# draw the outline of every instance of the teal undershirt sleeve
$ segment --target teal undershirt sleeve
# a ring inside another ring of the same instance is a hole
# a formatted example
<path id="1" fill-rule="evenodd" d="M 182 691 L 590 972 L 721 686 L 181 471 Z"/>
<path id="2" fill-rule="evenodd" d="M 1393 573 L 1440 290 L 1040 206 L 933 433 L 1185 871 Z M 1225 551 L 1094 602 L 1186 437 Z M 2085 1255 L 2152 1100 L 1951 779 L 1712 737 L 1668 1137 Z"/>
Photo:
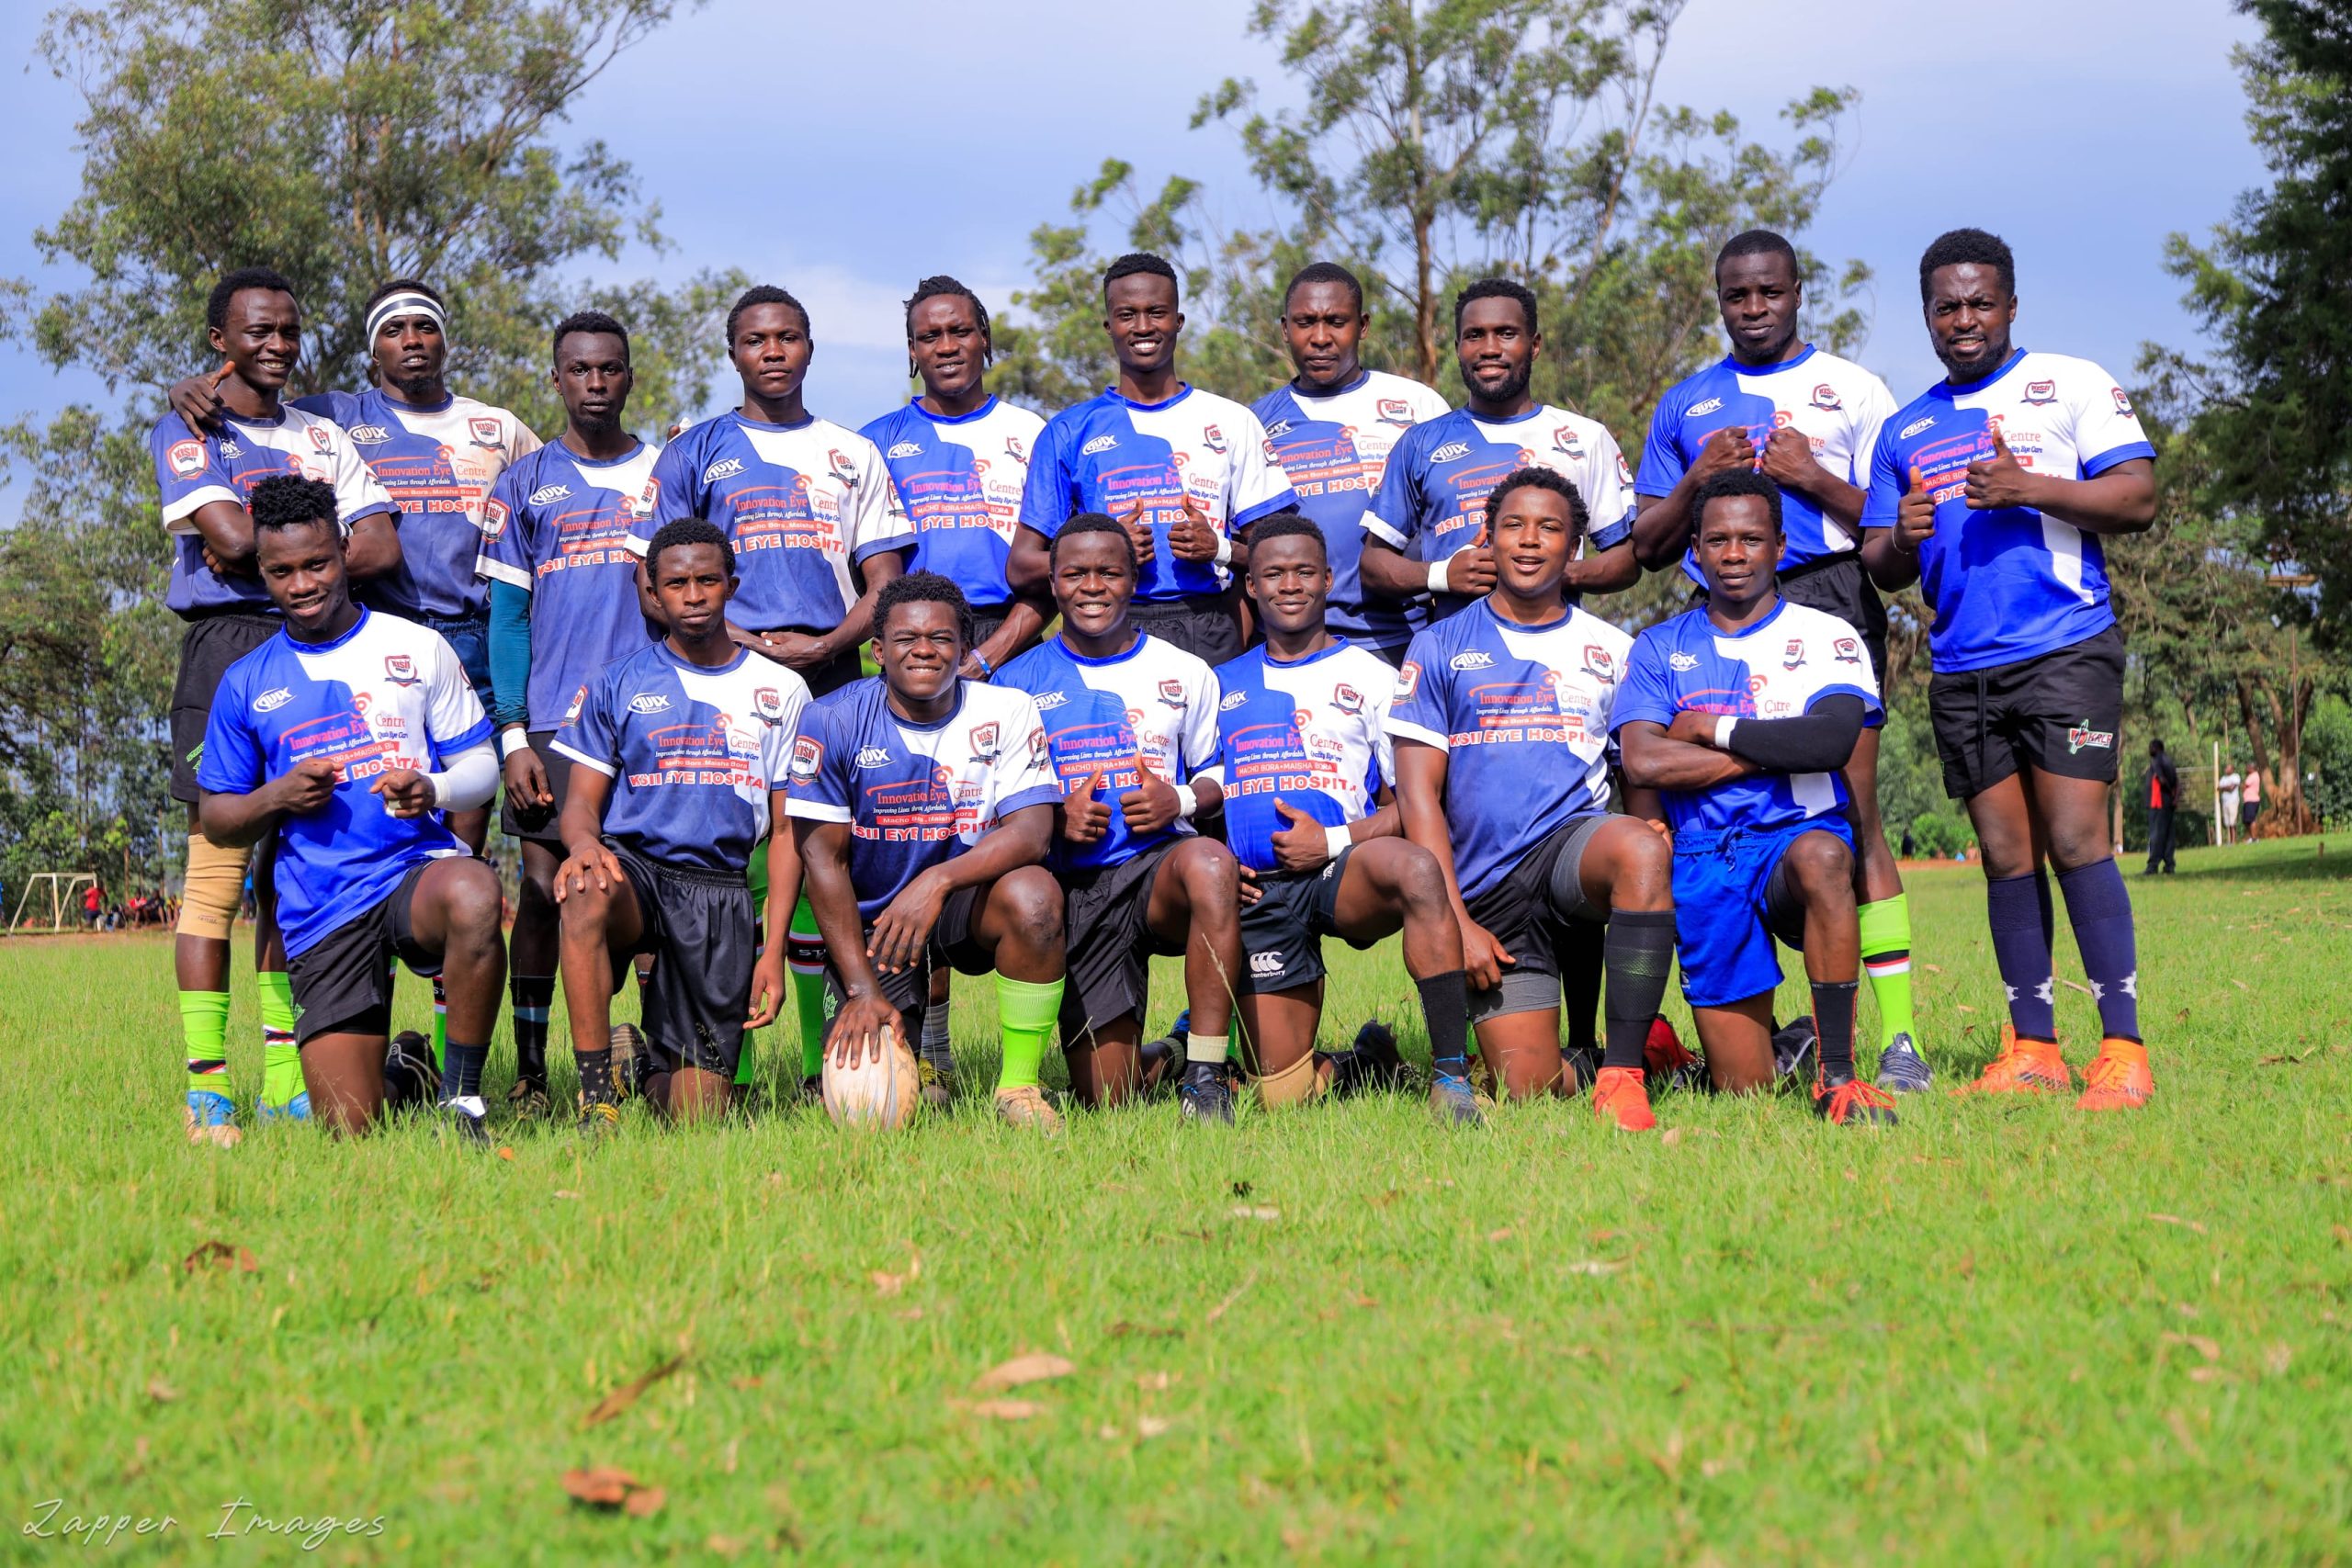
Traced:
<path id="1" fill-rule="evenodd" d="M 531 592 L 494 578 L 489 584 L 490 596 L 488 646 L 493 696 L 492 724 L 499 727 L 527 722 L 527 694 L 531 665 Z"/>

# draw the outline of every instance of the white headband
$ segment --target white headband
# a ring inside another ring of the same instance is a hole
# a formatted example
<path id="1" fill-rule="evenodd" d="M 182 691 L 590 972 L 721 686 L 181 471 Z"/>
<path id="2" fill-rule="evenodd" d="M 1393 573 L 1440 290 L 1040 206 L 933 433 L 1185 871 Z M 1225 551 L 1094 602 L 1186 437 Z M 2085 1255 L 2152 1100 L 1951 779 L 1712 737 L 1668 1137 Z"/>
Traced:
<path id="1" fill-rule="evenodd" d="M 426 316 L 446 334 L 446 318 L 442 306 L 428 296 L 414 291 L 402 291 L 386 297 L 378 302 L 368 314 L 366 324 L 367 340 L 372 344 L 386 321 L 397 317 L 417 315 Z"/>

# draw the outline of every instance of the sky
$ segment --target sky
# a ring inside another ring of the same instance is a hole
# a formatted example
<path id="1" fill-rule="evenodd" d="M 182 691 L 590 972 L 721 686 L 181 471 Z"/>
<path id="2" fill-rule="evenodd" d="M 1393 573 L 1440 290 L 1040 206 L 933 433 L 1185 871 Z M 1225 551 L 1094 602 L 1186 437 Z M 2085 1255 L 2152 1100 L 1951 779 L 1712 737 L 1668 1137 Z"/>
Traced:
<path id="1" fill-rule="evenodd" d="M 1111 154 L 1131 161 L 1147 187 L 1177 172 L 1205 182 L 1212 218 L 1233 228 L 1269 220 L 1227 129 L 1188 130 L 1193 102 L 1226 74 L 1253 75 L 1275 96 L 1281 79 L 1273 50 L 1243 35 L 1250 0 L 1189 0 L 1182 28 L 1095 0 L 955 6 L 922 0 L 869 9 L 718 0 L 682 14 L 589 89 L 561 136 L 602 138 L 635 166 L 674 244 L 666 254 L 631 253 L 614 274 L 682 276 L 702 265 L 734 265 L 789 288 L 810 307 L 819 350 L 808 386 L 812 409 L 854 426 L 906 396 L 901 301 L 922 274 L 955 272 L 998 309 L 1024 277 L 1029 231 L 1065 219 L 1070 193 Z M 1940 230 L 1967 222 L 2001 232 L 2018 254 L 2019 344 L 2091 357 L 2126 379 L 2143 341 L 2194 345 L 2197 333 L 2160 261 L 2167 232 L 2205 233 L 2264 173 L 2247 140 L 2230 46 L 2252 37 L 2250 23 L 2216 0 L 1981 0 L 1972 7 L 1791 0 L 1769 8 L 1730 0 L 1690 0 L 1670 43 L 1659 100 L 1738 113 L 1752 134 L 1772 140 L 1778 108 L 1815 84 L 1860 87 L 1863 99 L 1844 137 L 1844 166 L 1804 243 L 1833 264 L 1858 257 L 1876 272 L 1871 337 L 1860 356 L 1906 400 L 1937 378 L 1912 287 L 1920 248 Z M 23 44 L 22 68 L 0 107 L 0 273 L 54 289 L 75 282 L 72 269 L 44 267 L 30 233 L 64 209 L 78 188 L 77 100 Z M 25 350 L 0 343 L 0 421 L 107 396 L 94 377 L 53 372 Z M 0 0 L 0 38 L 30 40 L 46 6 Z"/>

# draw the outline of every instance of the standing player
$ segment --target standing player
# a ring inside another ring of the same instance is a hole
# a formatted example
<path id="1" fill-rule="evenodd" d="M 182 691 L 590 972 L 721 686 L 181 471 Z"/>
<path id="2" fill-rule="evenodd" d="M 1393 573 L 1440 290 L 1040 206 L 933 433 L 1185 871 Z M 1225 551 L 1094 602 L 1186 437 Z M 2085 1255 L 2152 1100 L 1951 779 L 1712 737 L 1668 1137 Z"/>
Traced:
<path id="1" fill-rule="evenodd" d="M 1875 680 L 1850 624 L 1780 595 L 1774 573 L 1786 547 L 1779 479 L 1737 464 L 1700 483 L 1688 495 L 1705 601 L 1638 637 L 1611 718 L 1629 784 L 1659 792 L 1673 838 L 1673 891 L 1683 985 L 1717 1089 L 1747 1091 L 1770 1087 L 1775 1073 L 1772 1001 L 1781 976 L 1774 939 L 1804 953 L 1818 1042 L 1814 1109 L 1838 1126 L 1894 1124 L 1893 1100 L 1855 1077 L 1853 1040 L 1859 950 L 1849 787 L 1840 772 L 1865 728 L 1882 719 Z"/>
<path id="2" fill-rule="evenodd" d="M 1481 527 L 1492 541 L 1498 579 L 1492 592 L 1417 636 L 1400 673 L 1386 728 L 1396 742 L 1397 797 L 1406 836 L 1436 856 L 1459 927 L 1480 1052 L 1512 1097 L 1575 1090 L 1559 1042 L 1561 947 L 1570 941 L 1566 924 L 1604 922 L 1605 1055 L 1593 1089 L 1597 1113 L 1623 1131 L 1655 1127 L 1645 1082 L 1645 1045 L 1670 973 L 1675 931 L 1668 840 L 1649 822 L 1609 813 L 1609 719 L 1632 639 L 1566 599 L 1566 578 L 1588 517 L 1577 486 L 1548 468 L 1512 472 L 1490 490 Z M 1438 1059 L 1441 1077 L 1462 1077 L 1464 1063 Z"/>
<path id="3" fill-rule="evenodd" d="M 248 498 L 260 480 L 290 472 L 331 484 L 348 542 L 345 569 L 355 582 L 379 579 L 400 567 L 398 513 L 342 431 L 327 421 L 281 404 L 281 392 L 300 356 L 300 314 L 288 282 L 269 268 L 243 268 L 224 274 L 207 299 L 208 342 L 227 365 L 214 378 L 223 412 L 216 430 L 199 433 L 167 412 L 150 432 L 164 526 L 175 538 L 165 606 L 187 622 L 172 699 L 173 797 L 187 807 L 190 838 L 175 956 L 187 1065 L 186 1123 L 192 1142 L 236 1143 L 225 1060 L 229 930 L 239 907 L 254 845 L 217 846 L 199 831 L 198 768 L 215 691 L 230 666 L 278 633 L 284 618 L 259 580 Z M 267 876 L 259 878 L 255 958 L 265 1043 L 264 1114 L 308 1115 L 289 985 L 270 913 Z"/>
<path id="4" fill-rule="evenodd" d="M 2105 794 L 2116 776 L 2125 649 L 2109 602 L 2099 536 L 2143 532 L 2154 519 L 2153 450 L 2118 383 L 2092 362 L 2011 346 L 2017 303 L 2010 248 L 1983 230 L 1957 229 L 1933 242 L 1919 265 L 1924 317 L 1948 377 L 1888 419 L 1875 449 L 1865 513 L 1865 559 L 1881 587 L 1892 592 L 1917 581 L 1932 613 L 1929 706 L 1948 795 L 1965 801 L 1983 852 L 1993 945 L 2007 990 L 2013 1038 L 1973 1087 L 1986 1092 L 2046 1091 L 2072 1087 L 2054 1033 L 2052 902 L 2041 863 L 2053 863 L 2105 1033 L 2078 1104 L 2086 1111 L 2139 1108 L 2154 1089 L 2137 1013 L 2136 943 L 2128 891 L 2112 858 Z"/>
<path id="5" fill-rule="evenodd" d="M 1004 1045 L 995 1111 L 1006 1123 L 1054 1134 L 1061 1124 L 1039 1089 L 1038 1066 L 1056 1023 L 1064 990 L 1063 893 L 1042 863 L 1054 842 L 1055 807 L 1061 798 L 1035 703 L 1026 693 L 966 680 L 959 673 L 972 645 L 971 613 L 954 582 L 933 572 L 914 572 L 891 581 L 877 598 L 876 653 L 883 674 L 855 683 L 809 709 L 794 749 L 789 805 L 808 886 L 830 958 L 831 977 L 843 998 L 830 1035 L 837 1060 L 846 1063 L 886 1028 L 907 1039 L 905 1015 L 928 1010 L 935 972 L 995 973 Z"/>
<path id="6" fill-rule="evenodd" d="M 1048 543 L 1077 514 L 1107 513 L 1127 527 L 1137 552 L 1133 627 L 1214 665 L 1238 655 L 1244 639 L 1227 591 L 1247 553 L 1238 535 L 1258 518 L 1295 505 L 1295 496 L 1257 416 L 1246 407 L 1190 386 L 1178 376 L 1175 353 L 1183 321 L 1175 270 L 1157 255 L 1136 254 L 1118 258 L 1104 273 L 1105 327 L 1119 367 L 1116 385 L 1048 421 L 1030 468 L 1009 570 L 1016 587 L 1043 588 L 1053 575 Z"/>
<path id="7" fill-rule="evenodd" d="M 1223 794 L 1215 779 L 1199 775 L 1216 757 L 1217 682 L 1202 660 L 1135 627 L 1128 614 L 1138 570 L 1133 534 L 1112 518 L 1095 513 L 1071 518 L 1058 529 L 1048 554 L 1062 628 L 1058 636 L 1005 667 L 997 683 L 1031 694 L 1044 720 L 1052 761 L 1065 795 L 1054 867 L 1066 891 L 1068 983 L 1059 1027 L 1075 1091 L 1087 1105 L 1117 1104 L 1141 1086 L 1140 1023 L 1150 953 L 1182 953 L 1191 1024 L 1180 1096 L 1183 1114 L 1195 1121 L 1232 1121 L 1232 1095 L 1225 1078 L 1234 995 L 1243 981 L 1236 862 L 1230 852 L 1193 826 L 1220 810 Z"/>
<path id="8" fill-rule="evenodd" d="M 785 808 L 786 770 L 808 690 L 797 673 L 754 657 L 733 639 L 726 610 L 737 585 L 732 549 L 715 524 L 686 518 L 658 530 L 643 557 L 652 601 L 668 635 L 598 672 L 553 746 L 573 764 L 560 817 L 567 858 L 557 873 L 564 987 L 582 1096 L 582 1132 L 600 1137 L 618 1124 L 615 1066 L 628 1067 L 645 1099 L 668 1119 L 691 1122 L 723 1113 L 730 1100 L 745 1032 L 774 1018 L 784 992 L 782 949 L 773 942 L 757 955 L 747 860 L 766 840 L 773 931 L 780 903 L 797 897 L 800 873 L 790 832 L 770 833 Z M 638 953 L 656 955 L 646 994 L 642 1062 L 615 1064 L 612 1046 L 637 1032 L 609 1025 L 616 980 Z"/>
<path id="9" fill-rule="evenodd" d="M 1297 512 L 1318 525 L 1328 547 L 1331 579 L 1327 624 L 1351 642 L 1395 666 L 1426 618 L 1422 604 L 1371 597 L 1365 593 L 1359 570 L 1366 536 L 1366 516 L 1390 453 L 1406 431 L 1450 412 L 1442 396 L 1414 380 L 1362 367 L 1357 352 L 1369 320 L 1360 280 L 1336 263 L 1316 262 L 1297 272 L 1285 292 L 1282 328 L 1296 376 L 1252 405 L 1297 498 Z"/>
<path id="10" fill-rule="evenodd" d="M 435 631 L 353 604 L 333 484 L 283 474 L 256 483 L 248 502 L 260 579 L 285 618 L 281 630 L 227 671 L 215 696 L 198 773 L 204 833 L 219 844 L 249 846 L 276 833 L 272 875 L 296 1004 L 304 1075 L 323 1119 L 340 1134 L 364 1132 L 384 1110 L 392 959 L 448 977 L 452 1022 L 443 1066 L 441 1107 L 467 1138 L 485 1142 L 481 1082 L 504 971 L 498 878 L 448 831 L 443 814 L 480 807 L 497 787 L 490 726 L 454 649 Z"/>
<path id="11" fill-rule="evenodd" d="M 1432 595 L 1435 619 L 1454 613 L 1490 590 L 1498 577 L 1496 552 L 1483 527 L 1487 497 L 1503 477 L 1533 466 L 1557 471 L 1574 484 L 1595 523 L 1567 570 L 1566 591 L 1574 595 L 1613 592 L 1633 585 L 1640 572 L 1632 549 L 1632 477 L 1614 438 L 1604 426 L 1572 411 L 1536 403 L 1528 391 L 1542 341 L 1532 291 L 1513 280 L 1489 278 L 1472 284 L 1455 299 L 1457 366 L 1468 397 L 1464 408 L 1417 424 L 1395 443 L 1363 525 L 1367 534 L 1362 569 L 1367 599 L 1401 607 Z"/>
<path id="12" fill-rule="evenodd" d="M 1778 233 L 1751 230 L 1726 243 L 1715 262 L 1716 292 L 1731 355 L 1667 391 L 1653 418 L 1635 487 L 1641 505 L 1634 546 L 1645 567 L 1661 570 L 1680 554 L 1682 571 L 1704 590 L 1691 540 L 1694 494 L 1711 477 L 1737 469 L 1764 473 L 1779 486 L 1788 551 L 1779 565 L 1779 590 L 1792 603 L 1822 611 L 1857 629 L 1875 679 L 1886 671 L 1886 613 L 1860 562 L 1860 524 L 1871 453 L 1894 400 L 1880 378 L 1849 361 L 1816 350 L 1799 332 L 1803 288 L 1793 248 Z M 1876 784 L 1879 730 L 1867 726 L 1844 773 L 1860 850 L 1861 953 L 1880 1013 L 1883 1040 L 1876 1081 L 1897 1093 L 1927 1089 L 1931 1075 L 1913 1039 L 1907 900 L 1879 817 Z"/>
<path id="13" fill-rule="evenodd" d="M 1434 856 L 1399 835 L 1391 743 L 1385 728 L 1396 677 L 1381 657 L 1327 629 L 1324 605 L 1334 579 L 1318 526 L 1296 513 L 1265 518 L 1255 527 L 1245 584 L 1268 640 L 1219 669 L 1218 756 L 1212 776 L 1223 791 L 1227 839 L 1256 897 L 1242 908 L 1240 930 L 1249 964 L 1238 1003 L 1261 1102 L 1285 1105 L 1356 1086 L 1394 1065 L 1365 1055 L 1363 1045 L 1338 1055 L 1313 1051 L 1323 1004 L 1322 937 L 1334 934 L 1360 950 L 1402 930 L 1404 964 L 1419 994 L 1434 1059 L 1460 1064 L 1465 1055 L 1468 1000 L 1459 930 Z M 1434 1081 L 1431 1106 L 1444 1119 L 1476 1122 L 1480 1114 L 1459 1069 Z"/>
<path id="14" fill-rule="evenodd" d="M 546 1043 L 560 934 L 554 878 L 564 853 L 559 825 L 571 763 L 551 745 L 571 705 L 605 666 L 649 645 L 629 537 L 654 460 L 654 451 L 628 431 L 622 421 L 633 382 L 628 332 L 611 316 L 592 310 L 566 318 L 553 332 L 551 377 L 568 419 L 560 440 L 525 456 L 501 476 L 484 509 L 477 568 L 489 585 L 491 668 L 505 784 L 502 829 L 520 841 L 522 870 L 511 940 L 511 1000 L 517 1063 L 511 1100 L 531 1115 L 548 1111 Z"/>

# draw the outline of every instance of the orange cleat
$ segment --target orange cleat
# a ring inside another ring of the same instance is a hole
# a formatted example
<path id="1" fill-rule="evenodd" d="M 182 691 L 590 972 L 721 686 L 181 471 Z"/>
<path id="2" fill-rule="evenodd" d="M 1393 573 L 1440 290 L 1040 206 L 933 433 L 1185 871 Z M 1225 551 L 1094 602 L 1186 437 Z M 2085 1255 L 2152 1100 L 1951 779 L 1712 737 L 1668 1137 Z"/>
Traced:
<path id="1" fill-rule="evenodd" d="M 1654 1018 L 1645 1043 L 1645 1077 L 1661 1089 L 1701 1089 L 1708 1087 L 1708 1070 L 1703 1059 L 1685 1048 L 1671 1022 L 1662 1016 Z"/>
<path id="2" fill-rule="evenodd" d="M 2077 1110 L 2095 1111 L 2140 1109 L 2145 1105 L 2154 1088 L 2145 1045 L 2124 1039 L 2110 1037 L 2103 1040 L 2098 1054 L 2085 1072 L 2086 1089 L 2077 1101 Z"/>
<path id="3" fill-rule="evenodd" d="M 1824 1121 L 1841 1127 L 1894 1126 L 1899 1122 L 1893 1097 L 1871 1084 L 1850 1078 L 1833 1086 L 1816 1078 L 1813 1087 L 1814 1111 Z"/>
<path id="4" fill-rule="evenodd" d="M 1593 1100 L 1600 1118 L 1622 1131 L 1635 1132 L 1653 1130 L 1657 1121 L 1651 1111 L 1643 1070 L 1636 1067 L 1601 1067 L 1593 1088 Z"/>
<path id="5" fill-rule="evenodd" d="M 2011 1025 L 2003 1025 L 2001 1052 L 1973 1082 L 1961 1086 L 1955 1092 L 1962 1095 L 2001 1093 L 2051 1093 L 2072 1089 L 2072 1077 L 2055 1043 L 2018 1039 Z"/>

